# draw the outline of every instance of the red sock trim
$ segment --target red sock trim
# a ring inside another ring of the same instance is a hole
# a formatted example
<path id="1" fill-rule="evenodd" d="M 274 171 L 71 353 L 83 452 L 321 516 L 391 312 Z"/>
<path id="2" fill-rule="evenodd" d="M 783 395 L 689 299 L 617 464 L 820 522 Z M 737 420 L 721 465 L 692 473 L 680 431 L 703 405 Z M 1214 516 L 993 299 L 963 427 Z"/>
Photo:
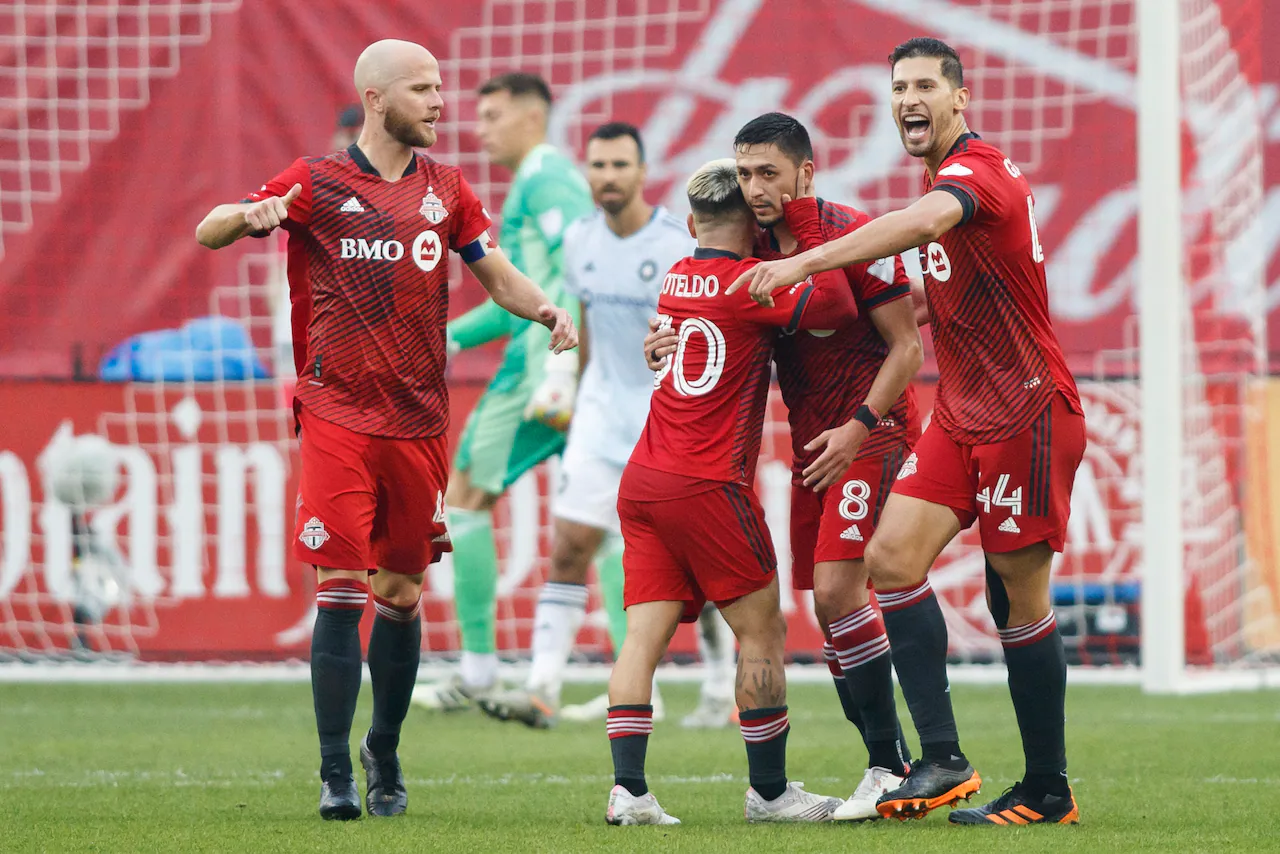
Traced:
<path id="1" fill-rule="evenodd" d="M 1004 647 L 1018 647 L 1033 644 L 1049 636 L 1056 628 L 1056 618 L 1055 613 L 1051 611 L 1046 617 L 1027 625 L 999 630 L 999 636 Z"/>
<path id="2" fill-rule="evenodd" d="M 929 598 L 933 593 L 930 582 L 927 578 L 920 584 L 908 587 L 889 590 L 877 590 L 876 595 L 882 611 L 897 611 L 914 605 Z"/>
<path id="3" fill-rule="evenodd" d="M 419 617 L 421 604 L 421 596 L 409 607 L 398 606 L 391 602 L 375 595 L 374 599 L 376 616 L 392 621 L 408 623 Z"/>
<path id="4" fill-rule="evenodd" d="M 761 743 L 770 741 L 782 735 L 789 727 L 787 708 L 778 709 L 752 710 L 740 713 L 740 729 L 743 739 L 749 743 Z"/>
<path id="5" fill-rule="evenodd" d="M 367 583 L 350 579 L 339 578 L 325 581 L 320 583 L 317 588 L 316 597 L 317 606 L 323 608 L 362 610 L 368 601 L 369 588 Z"/>
<path id="6" fill-rule="evenodd" d="M 840 666 L 845 670 L 864 664 L 889 652 L 890 648 L 883 621 L 879 613 L 869 604 L 832 623 L 831 627 L 832 643 L 837 652 Z"/>
<path id="7" fill-rule="evenodd" d="M 652 706 L 637 708 L 633 706 L 609 708 L 607 715 L 606 726 L 607 734 L 610 739 L 631 736 L 649 736 L 653 731 Z"/>
<path id="8" fill-rule="evenodd" d="M 827 641 L 823 646 L 823 655 L 829 670 L 833 678 L 840 679 L 844 679 L 844 673 L 838 661 L 837 653 L 834 647 Z"/>

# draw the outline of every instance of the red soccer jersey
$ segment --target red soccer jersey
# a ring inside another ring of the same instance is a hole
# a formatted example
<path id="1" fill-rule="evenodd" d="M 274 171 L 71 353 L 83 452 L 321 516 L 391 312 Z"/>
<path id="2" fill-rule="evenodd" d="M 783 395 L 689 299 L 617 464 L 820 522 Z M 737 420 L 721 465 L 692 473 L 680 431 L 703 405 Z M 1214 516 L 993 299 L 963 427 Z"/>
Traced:
<path id="1" fill-rule="evenodd" d="M 1028 429 L 1060 391 L 1074 412 L 1083 413 L 1078 393 L 1051 325 L 1043 258 L 1035 221 L 1033 194 L 1023 174 L 1002 152 L 970 133 L 960 138 L 943 161 L 934 180 L 925 173 L 924 191 L 948 191 L 965 209 L 961 223 L 921 250 L 939 376 L 934 418 L 958 444 L 975 445 L 1004 441 Z"/>
<path id="2" fill-rule="evenodd" d="M 729 252 L 700 248 L 690 257 L 677 262 L 666 276 L 658 304 L 659 318 L 679 331 L 678 350 L 655 376 L 655 387 L 645 427 L 629 464 L 707 482 L 753 485 L 770 377 L 770 361 L 778 328 L 789 330 L 840 325 L 857 311 L 850 295 L 839 278 L 825 276 L 773 293 L 774 307 L 761 307 L 751 300 L 746 287 L 729 297 L 723 292 L 739 275 L 759 262 L 756 258 L 743 259 Z M 626 495 L 644 501 L 648 495 Z"/>
<path id="3" fill-rule="evenodd" d="M 298 374 L 295 399 L 319 417 L 358 433 L 397 438 L 417 438 L 442 435 L 448 428 L 448 397 L 445 381 L 445 325 L 448 313 L 448 248 L 472 263 L 494 246 L 488 234 L 490 218 L 458 169 L 417 153 L 399 180 L 385 181 L 355 144 L 340 153 L 297 160 L 245 201 L 285 195 L 295 183 L 303 187 L 282 227 L 288 231 L 288 261 L 295 363 Z"/>
<path id="4" fill-rule="evenodd" d="M 812 329 L 778 337 L 774 359 L 777 365 L 780 390 L 788 410 L 793 456 L 793 475 L 798 478 L 823 450 L 806 451 L 804 446 L 826 430 L 847 423 L 866 398 L 889 349 L 869 316 L 876 307 L 910 296 L 910 283 L 899 255 L 870 264 L 857 264 L 841 269 L 859 308 L 857 319 L 833 331 Z M 914 443 L 920 431 L 913 388 L 909 387 L 886 413 L 859 450 L 858 459 Z M 822 242 L 834 240 L 870 221 L 870 216 L 852 207 L 819 199 L 817 203 Z M 771 231 L 763 230 L 755 254 L 766 261 L 783 257 Z"/>

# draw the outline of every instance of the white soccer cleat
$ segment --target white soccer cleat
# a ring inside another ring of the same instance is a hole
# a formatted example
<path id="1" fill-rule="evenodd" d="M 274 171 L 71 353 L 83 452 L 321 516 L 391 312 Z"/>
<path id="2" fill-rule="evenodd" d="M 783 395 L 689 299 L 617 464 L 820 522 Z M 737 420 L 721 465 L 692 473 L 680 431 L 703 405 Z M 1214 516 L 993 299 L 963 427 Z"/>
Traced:
<path id="1" fill-rule="evenodd" d="M 463 711 L 471 708 L 473 703 L 501 689 L 498 683 L 486 688 L 475 688 L 466 686 L 461 677 L 456 674 L 446 680 L 416 685 L 411 696 L 411 703 L 427 710 L 448 712 Z"/>
<path id="2" fill-rule="evenodd" d="M 836 821 L 864 821 L 881 819 L 876 807 L 877 802 L 881 796 L 900 787 L 904 778 L 894 774 L 890 770 L 880 767 L 874 767 L 866 770 L 863 778 L 851 797 L 833 813 L 832 819 Z"/>
<path id="3" fill-rule="evenodd" d="M 680 825 L 679 819 L 666 813 L 651 792 L 639 797 L 633 796 L 627 789 L 620 785 L 615 785 L 610 794 L 606 817 L 607 824 L 619 826 L 654 825 Z"/>
<path id="4" fill-rule="evenodd" d="M 727 727 L 732 723 L 736 705 L 733 699 L 709 697 L 704 691 L 700 698 L 698 706 L 681 720 L 681 726 L 690 729 L 718 729 Z"/>
<path id="5" fill-rule="evenodd" d="M 768 822 L 820 822 L 832 820 L 833 814 L 844 803 L 840 798 L 817 795 L 804 790 L 803 783 L 789 782 L 785 791 L 776 799 L 768 802 L 751 787 L 747 791 L 744 810 L 746 820 L 751 823 Z"/>
<path id="6" fill-rule="evenodd" d="M 610 704 L 608 694 L 604 693 L 584 703 L 565 706 L 560 710 L 560 717 L 561 721 L 578 722 L 588 722 L 606 719 L 608 709 Z"/>
<path id="7" fill-rule="evenodd" d="M 608 694 L 604 693 L 584 703 L 565 706 L 560 709 L 558 720 L 577 723 L 606 720 L 610 704 Z M 652 721 L 661 723 L 665 717 L 665 707 L 661 696 L 655 685 L 651 700 L 653 711 Z"/>

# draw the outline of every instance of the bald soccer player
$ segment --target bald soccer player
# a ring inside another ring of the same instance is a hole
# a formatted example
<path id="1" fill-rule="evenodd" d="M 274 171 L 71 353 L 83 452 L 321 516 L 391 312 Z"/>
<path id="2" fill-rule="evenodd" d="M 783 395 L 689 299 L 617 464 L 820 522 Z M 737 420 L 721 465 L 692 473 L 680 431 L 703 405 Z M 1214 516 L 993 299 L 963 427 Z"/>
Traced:
<path id="1" fill-rule="evenodd" d="M 479 200 L 457 168 L 440 164 L 413 149 L 432 147 L 444 103 L 438 62 L 422 45 L 385 39 L 363 50 L 353 75 L 365 116 L 357 142 L 336 153 L 297 160 L 241 202 L 216 206 L 197 227 L 198 242 L 215 249 L 283 227 L 288 235 L 288 265 L 297 387 L 293 406 L 299 429 L 302 465 L 294 546 L 295 556 L 317 572 L 317 612 L 311 648 L 312 686 L 321 757 L 320 815 L 326 819 L 354 820 L 362 815 L 348 744 L 361 681 L 360 619 L 372 588 L 376 608 L 367 655 L 373 691 L 372 725 L 361 742 L 360 755 L 367 779 L 366 806 L 373 817 L 402 814 L 408 802 L 396 748 L 418 668 L 421 633 L 419 606 L 424 569 L 451 548 L 443 511 L 448 472 L 448 398 L 444 379 L 448 293 L 446 248 L 459 254 L 502 310 L 548 327 L 553 353 L 577 346 L 577 333 L 570 315 L 510 263 L 490 236 L 491 223 Z"/>

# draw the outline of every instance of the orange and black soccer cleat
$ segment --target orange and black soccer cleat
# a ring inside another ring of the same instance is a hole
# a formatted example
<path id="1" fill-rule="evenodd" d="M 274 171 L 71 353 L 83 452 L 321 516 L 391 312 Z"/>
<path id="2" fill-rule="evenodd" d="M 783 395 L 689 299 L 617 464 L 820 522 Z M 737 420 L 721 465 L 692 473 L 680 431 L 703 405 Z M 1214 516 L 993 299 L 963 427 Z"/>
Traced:
<path id="1" fill-rule="evenodd" d="M 1017 783 L 995 800 L 983 806 L 956 810 L 950 814 L 949 821 L 954 824 L 1011 826 L 1042 823 L 1075 824 L 1079 822 L 1079 811 L 1072 792 L 1065 796 L 1046 795 L 1042 798 L 1031 797 L 1021 783 Z"/>
<path id="2" fill-rule="evenodd" d="M 875 807 L 882 817 L 903 820 L 910 818 L 922 818 L 934 809 L 944 806 L 950 806 L 961 800 L 967 800 L 980 791 L 981 777 L 967 762 L 963 770 L 951 770 L 923 759 L 913 764 L 902 785 L 880 797 Z"/>

